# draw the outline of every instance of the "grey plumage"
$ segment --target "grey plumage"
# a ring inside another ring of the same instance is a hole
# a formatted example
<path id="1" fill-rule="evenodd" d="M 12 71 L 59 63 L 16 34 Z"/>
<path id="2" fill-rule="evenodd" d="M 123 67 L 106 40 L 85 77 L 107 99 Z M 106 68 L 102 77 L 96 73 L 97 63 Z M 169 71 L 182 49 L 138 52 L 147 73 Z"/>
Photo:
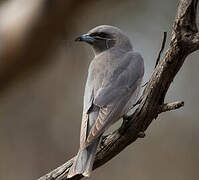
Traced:
<path id="1" fill-rule="evenodd" d="M 90 176 L 97 148 L 100 142 L 101 137 L 105 130 L 106 130 L 114 123 L 118 120 L 135 104 L 140 88 L 144 72 L 144 65 L 142 57 L 139 53 L 133 52 L 133 48 L 128 38 L 117 28 L 112 26 L 102 25 L 91 30 L 85 35 L 80 36 L 75 40 L 80 41 L 84 41 L 90 44 L 94 51 L 95 55 L 94 59 L 90 63 L 84 97 L 84 105 L 82 119 L 80 139 L 80 146 L 79 151 L 69 172 L 67 177 L 71 177 L 77 174 L 82 174 L 85 176 Z"/>

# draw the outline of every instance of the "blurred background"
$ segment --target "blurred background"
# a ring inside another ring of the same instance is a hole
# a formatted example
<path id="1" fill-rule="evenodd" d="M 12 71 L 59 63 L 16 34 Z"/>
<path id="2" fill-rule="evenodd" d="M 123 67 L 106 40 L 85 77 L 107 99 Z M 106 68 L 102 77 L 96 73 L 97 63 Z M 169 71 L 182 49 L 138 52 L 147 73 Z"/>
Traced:
<path id="1" fill-rule="evenodd" d="M 93 56 L 91 48 L 86 44 L 74 42 L 75 37 L 98 25 L 107 24 L 116 26 L 122 29 L 131 40 L 135 50 L 141 53 L 145 61 L 145 82 L 149 79 L 154 67 L 155 61 L 160 48 L 164 31 L 168 31 L 167 47 L 170 39 L 172 26 L 176 12 L 178 0 L 125 0 L 121 1 L 117 0 L 102 1 L 84 0 L 80 1 L 76 0 L 36 0 L 32 1 L 20 0 L 1 0 L 0 5 L 0 127 L 0 180 L 32 180 L 36 179 L 65 162 L 76 154 L 79 146 L 79 136 L 84 88 L 88 66 Z M 185 106 L 179 110 L 163 113 L 151 124 L 146 133 L 146 138 L 140 139 L 128 147 L 121 153 L 102 167 L 94 171 L 90 179 L 95 180 L 105 179 L 110 180 L 130 179 L 139 180 L 188 180 L 198 179 L 199 161 L 199 111 L 198 106 L 199 98 L 198 94 L 199 90 L 199 52 L 195 52 L 187 58 L 182 68 L 172 83 L 166 98 L 165 102 L 169 102 L 181 100 L 185 101 Z"/>

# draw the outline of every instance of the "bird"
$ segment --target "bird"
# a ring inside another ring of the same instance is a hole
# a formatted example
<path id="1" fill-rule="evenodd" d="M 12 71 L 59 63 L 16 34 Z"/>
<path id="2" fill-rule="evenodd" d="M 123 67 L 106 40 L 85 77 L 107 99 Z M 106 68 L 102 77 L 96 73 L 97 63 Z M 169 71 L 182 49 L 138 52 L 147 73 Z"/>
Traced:
<path id="1" fill-rule="evenodd" d="M 87 79 L 85 87 L 83 109 L 81 126 L 79 150 L 68 173 L 67 177 L 70 178 L 78 174 L 81 174 L 86 177 L 90 177 L 97 149 L 100 144 L 103 134 L 108 128 L 122 117 L 128 113 L 129 109 L 131 109 L 135 103 L 139 94 L 144 74 L 144 62 L 140 53 L 134 52 L 132 44 L 129 39 L 119 28 L 108 25 L 101 25 L 92 29 L 86 33 L 76 38 L 75 41 L 85 42 L 91 46 L 94 53 L 94 57 L 89 66 Z"/>

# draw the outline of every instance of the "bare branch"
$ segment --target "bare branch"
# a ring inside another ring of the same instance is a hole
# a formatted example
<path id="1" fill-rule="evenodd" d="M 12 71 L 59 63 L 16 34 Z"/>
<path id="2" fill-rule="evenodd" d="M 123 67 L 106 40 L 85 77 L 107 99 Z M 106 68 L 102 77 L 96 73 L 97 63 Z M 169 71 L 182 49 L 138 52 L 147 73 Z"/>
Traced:
<path id="1" fill-rule="evenodd" d="M 167 35 L 167 32 L 165 32 L 163 33 L 163 37 L 162 44 L 160 50 L 158 54 L 158 57 L 157 57 L 154 69 L 156 68 L 160 60 L 161 56 L 162 53 L 165 47 Z M 141 86 L 144 87 L 146 86 L 148 82 L 147 82 L 143 85 Z M 138 103 L 134 104 L 137 105 L 137 104 Z M 134 105 L 133 108 L 135 107 Z"/>
<path id="2" fill-rule="evenodd" d="M 161 106 L 160 107 L 159 113 L 160 113 L 164 112 L 178 109 L 184 106 L 184 102 L 182 101 L 180 102 L 174 102 L 165 104 Z"/>
<path id="3" fill-rule="evenodd" d="M 172 39 L 169 47 L 165 55 L 154 70 L 150 79 L 143 93 L 141 102 L 138 107 L 133 114 L 129 117 L 127 122 L 117 130 L 103 139 L 101 146 L 98 151 L 95 160 L 93 170 L 104 164 L 118 154 L 125 148 L 132 143 L 138 138 L 143 136 L 145 131 L 149 126 L 153 120 L 153 119 L 157 117 L 160 112 L 163 112 L 176 109 L 181 107 L 185 104 L 183 102 L 179 102 L 164 104 L 164 99 L 170 85 L 176 75 L 183 64 L 187 56 L 192 52 L 199 49 L 198 45 L 196 46 L 198 43 L 198 32 L 196 24 L 196 12 L 198 0 L 180 0 L 176 18 L 173 28 L 174 28 L 173 33 Z M 69 162 L 57 168 L 57 169 L 42 177 L 38 180 L 63 180 L 67 179 L 67 173 L 72 163 L 72 159 Z M 81 179 L 83 175 L 78 175 L 69 179 L 75 180 Z M 194 41 L 190 40 L 190 37 L 195 37 Z"/>

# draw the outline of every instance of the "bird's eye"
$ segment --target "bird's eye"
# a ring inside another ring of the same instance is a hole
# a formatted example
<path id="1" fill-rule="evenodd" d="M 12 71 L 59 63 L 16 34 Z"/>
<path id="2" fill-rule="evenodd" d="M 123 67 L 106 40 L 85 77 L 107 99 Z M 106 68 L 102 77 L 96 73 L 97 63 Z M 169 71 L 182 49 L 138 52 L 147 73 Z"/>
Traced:
<path id="1" fill-rule="evenodd" d="M 93 37 L 97 36 L 98 33 L 91 33 L 90 36 Z"/>
<path id="2" fill-rule="evenodd" d="M 98 36 L 104 38 L 108 38 L 110 36 L 106 33 L 102 32 L 98 34 Z"/>
<path id="3" fill-rule="evenodd" d="M 91 33 L 90 36 L 98 38 L 104 38 L 102 39 L 106 38 L 110 38 L 110 35 L 106 33 L 102 32 L 94 32 L 96 33 Z"/>

